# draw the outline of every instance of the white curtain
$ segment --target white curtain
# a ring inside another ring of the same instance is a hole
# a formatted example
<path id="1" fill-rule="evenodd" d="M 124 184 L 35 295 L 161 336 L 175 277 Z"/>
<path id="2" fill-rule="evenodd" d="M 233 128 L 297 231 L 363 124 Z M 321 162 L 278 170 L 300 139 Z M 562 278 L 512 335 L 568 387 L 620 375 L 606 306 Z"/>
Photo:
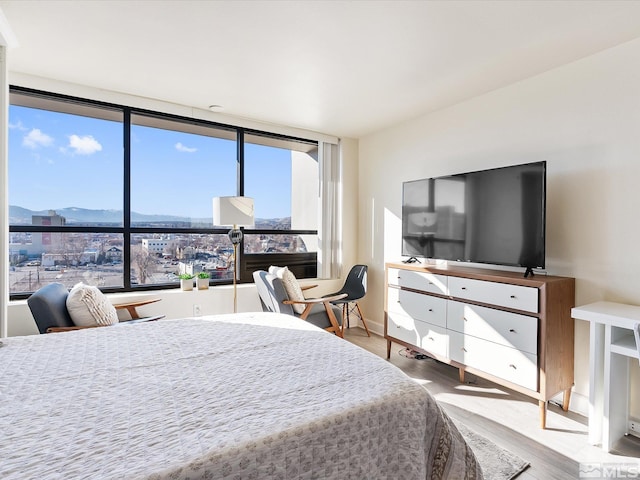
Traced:
<path id="1" fill-rule="evenodd" d="M 320 142 L 319 149 L 320 191 L 320 214 L 318 254 L 318 278 L 327 279 L 334 279 L 341 277 L 342 250 L 341 233 L 342 217 L 342 165 L 339 144 L 324 142 Z"/>

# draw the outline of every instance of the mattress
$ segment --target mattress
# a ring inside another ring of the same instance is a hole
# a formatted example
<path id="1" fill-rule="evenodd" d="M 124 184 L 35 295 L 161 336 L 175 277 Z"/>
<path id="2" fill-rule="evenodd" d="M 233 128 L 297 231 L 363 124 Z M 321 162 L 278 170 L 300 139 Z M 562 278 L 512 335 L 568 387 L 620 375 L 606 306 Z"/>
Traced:
<path id="1" fill-rule="evenodd" d="M 263 312 L 170 320 L 3 339 L 0 355 L 0 479 L 14 479 L 402 479 L 481 478 L 481 471 L 472 453 L 455 427 L 428 392 L 389 362 L 297 318 L 280 314 Z"/>

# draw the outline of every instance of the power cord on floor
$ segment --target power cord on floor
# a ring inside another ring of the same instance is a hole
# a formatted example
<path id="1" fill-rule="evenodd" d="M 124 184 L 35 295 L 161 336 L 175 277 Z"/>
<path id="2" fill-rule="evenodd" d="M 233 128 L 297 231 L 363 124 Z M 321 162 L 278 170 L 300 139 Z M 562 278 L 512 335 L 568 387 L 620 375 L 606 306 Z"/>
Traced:
<path id="1" fill-rule="evenodd" d="M 409 348 L 404 348 L 399 351 L 398 354 L 403 357 L 408 358 L 419 360 L 423 360 L 430 359 L 431 357 Z"/>

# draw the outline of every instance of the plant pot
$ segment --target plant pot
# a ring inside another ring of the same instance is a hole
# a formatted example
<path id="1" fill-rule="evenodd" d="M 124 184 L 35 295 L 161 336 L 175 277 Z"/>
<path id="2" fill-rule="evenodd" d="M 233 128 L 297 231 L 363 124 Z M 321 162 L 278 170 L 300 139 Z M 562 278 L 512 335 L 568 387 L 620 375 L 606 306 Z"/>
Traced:
<path id="1" fill-rule="evenodd" d="M 196 281 L 197 289 L 200 290 L 205 290 L 209 288 L 209 278 L 197 278 Z"/>
<path id="2" fill-rule="evenodd" d="M 180 285 L 182 290 L 185 291 L 189 291 L 193 290 L 193 286 L 194 284 L 193 279 L 180 279 Z"/>

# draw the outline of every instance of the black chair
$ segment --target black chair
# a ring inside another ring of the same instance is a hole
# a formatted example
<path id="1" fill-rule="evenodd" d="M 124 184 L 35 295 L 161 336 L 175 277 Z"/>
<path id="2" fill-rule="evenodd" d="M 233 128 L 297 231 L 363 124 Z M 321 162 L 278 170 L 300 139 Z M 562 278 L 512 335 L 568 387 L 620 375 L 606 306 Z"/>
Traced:
<path id="1" fill-rule="evenodd" d="M 40 333 L 45 333 L 60 332 L 92 327 L 75 325 L 67 309 L 66 302 L 69 293 L 66 287 L 60 283 L 51 283 L 39 289 L 28 298 L 27 302 Z M 126 309 L 129 313 L 132 320 L 123 320 L 118 324 L 129 324 L 157 320 L 165 316 L 161 315 L 146 317 L 140 317 L 134 307 L 136 307 L 158 301 L 161 299 L 147 299 L 141 301 L 118 304 L 114 304 L 115 310 Z"/>
<path id="2" fill-rule="evenodd" d="M 331 301 L 341 299 L 340 295 L 327 298 L 316 298 L 301 300 L 290 300 L 286 290 L 281 279 L 266 271 L 260 270 L 253 272 L 253 276 L 261 302 L 263 311 L 281 313 L 298 317 L 337 335 L 342 337 L 341 323 L 342 319 L 342 312 L 340 308 L 332 305 Z M 304 304 L 305 308 L 302 314 L 297 314 L 293 308 L 293 304 Z"/>
<path id="3" fill-rule="evenodd" d="M 365 296 L 367 288 L 367 277 L 368 265 L 354 265 L 349 272 L 342 288 L 338 291 L 327 295 L 327 297 L 338 295 L 346 295 L 341 299 L 331 301 L 335 305 L 341 305 L 343 318 L 342 326 L 344 329 L 345 321 L 348 329 L 350 318 L 350 313 L 356 312 L 363 324 L 368 336 L 371 336 L 368 327 L 357 301 Z"/>

